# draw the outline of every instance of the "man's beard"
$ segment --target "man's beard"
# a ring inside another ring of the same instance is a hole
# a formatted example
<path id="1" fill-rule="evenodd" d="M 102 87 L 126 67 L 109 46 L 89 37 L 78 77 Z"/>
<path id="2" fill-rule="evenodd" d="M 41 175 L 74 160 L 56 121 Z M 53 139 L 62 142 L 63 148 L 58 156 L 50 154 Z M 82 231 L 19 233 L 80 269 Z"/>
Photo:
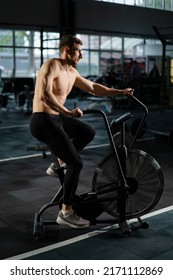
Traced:
<path id="1" fill-rule="evenodd" d="M 74 61 L 70 59 L 68 59 L 68 64 L 74 67 L 78 66 L 77 65 L 77 62 Z"/>

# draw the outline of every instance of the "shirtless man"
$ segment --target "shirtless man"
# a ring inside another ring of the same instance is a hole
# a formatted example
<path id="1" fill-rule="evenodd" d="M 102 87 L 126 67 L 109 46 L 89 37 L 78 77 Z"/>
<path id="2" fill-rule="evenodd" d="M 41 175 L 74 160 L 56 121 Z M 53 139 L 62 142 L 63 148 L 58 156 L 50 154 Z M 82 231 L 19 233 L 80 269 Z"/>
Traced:
<path id="1" fill-rule="evenodd" d="M 46 143 L 54 155 L 65 163 L 67 171 L 64 177 L 63 194 L 63 201 L 62 208 L 59 212 L 57 219 L 57 224 L 65 224 L 77 228 L 85 227 L 89 225 L 89 221 L 77 216 L 72 207 L 73 199 L 75 193 L 79 182 L 79 177 L 83 164 L 79 152 L 93 139 L 95 132 L 93 128 L 76 118 L 74 117 L 82 117 L 83 113 L 81 109 L 77 108 L 70 110 L 64 105 L 68 95 L 74 86 L 95 96 L 112 96 L 118 94 L 126 95 L 133 94 L 133 89 L 129 88 L 122 90 L 109 88 L 81 77 L 75 67 L 82 58 L 82 41 L 74 36 L 70 35 L 66 35 L 61 38 L 59 47 L 60 53 L 60 58 L 52 58 L 43 63 L 37 75 L 33 104 L 33 112 L 30 123 L 30 130 L 33 136 L 42 142 Z"/>

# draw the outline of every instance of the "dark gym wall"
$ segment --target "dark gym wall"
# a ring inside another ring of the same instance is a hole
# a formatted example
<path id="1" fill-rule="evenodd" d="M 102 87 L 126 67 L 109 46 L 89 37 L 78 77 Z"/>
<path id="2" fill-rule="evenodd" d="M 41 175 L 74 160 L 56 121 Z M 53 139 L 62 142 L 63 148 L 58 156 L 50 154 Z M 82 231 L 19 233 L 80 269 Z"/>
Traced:
<path id="1" fill-rule="evenodd" d="M 61 1 L 57 0 L 47 0 L 49 1 L 41 0 L 30 0 L 26 1 L 22 0 L 0 0 L 2 2 L 0 10 L 1 10 L 0 21 L 0 25 L 1 29 L 4 25 L 15 26 L 27 26 L 36 28 L 41 27 L 56 28 L 60 29 L 60 5 Z"/>
<path id="2" fill-rule="evenodd" d="M 136 34 L 144 36 L 147 35 L 151 36 L 155 36 L 155 32 L 153 30 L 153 25 L 160 27 L 168 27 L 173 26 L 173 12 L 159 10 L 146 8 L 142 8 L 133 6 L 116 4 L 110 3 L 85 0 L 85 1 L 76 0 L 76 27 L 80 27 L 82 29 L 86 29 L 100 31 L 109 31 L 117 33 L 126 34 Z"/>
<path id="3" fill-rule="evenodd" d="M 69 31 L 72 32 L 74 28 L 78 32 L 86 31 L 107 32 L 135 35 L 150 36 L 155 36 L 152 26 L 163 27 L 173 26 L 173 12 L 151 9 L 130 6 L 89 0 L 31 0 L 27 1 L 19 0 L 16 1 L 12 0 L 0 0 L 4 3 L 1 5 L 0 28 L 14 26 L 32 27 L 38 29 L 39 27 L 43 28 L 47 28 L 53 31 L 59 31 L 64 33 Z"/>

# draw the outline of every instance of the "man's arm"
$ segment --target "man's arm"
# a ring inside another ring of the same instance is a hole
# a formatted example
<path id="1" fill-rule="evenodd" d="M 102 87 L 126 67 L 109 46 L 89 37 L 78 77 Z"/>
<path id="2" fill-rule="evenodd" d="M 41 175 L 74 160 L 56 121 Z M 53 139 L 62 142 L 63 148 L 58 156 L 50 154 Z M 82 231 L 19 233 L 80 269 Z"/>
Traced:
<path id="1" fill-rule="evenodd" d="M 74 85 L 79 88 L 93 95 L 98 96 L 107 96 L 122 95 L 126 95 L 133 94 L 134 90 L 135 89 L 129 88 L 123 89 L 123 90 L 111 88 L 109 88 L 101 84 L 97 83 L 95 83 L 82 77 L 79 75 L 77 75 L 76 80 Z"/>

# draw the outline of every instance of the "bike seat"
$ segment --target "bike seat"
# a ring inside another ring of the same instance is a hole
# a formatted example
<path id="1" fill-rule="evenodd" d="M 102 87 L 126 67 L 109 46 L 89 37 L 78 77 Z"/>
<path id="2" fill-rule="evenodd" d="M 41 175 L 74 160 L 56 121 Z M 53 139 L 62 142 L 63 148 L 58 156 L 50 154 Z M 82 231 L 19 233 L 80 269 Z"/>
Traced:
<path id="1" fill-rule="evenodd" d="M 117 125 L 119 125 L 127 120 L 133 116 L 130 112 L 128 112 L 118 118 L 113 120 L 112 123 L 112 124 Z"/>

